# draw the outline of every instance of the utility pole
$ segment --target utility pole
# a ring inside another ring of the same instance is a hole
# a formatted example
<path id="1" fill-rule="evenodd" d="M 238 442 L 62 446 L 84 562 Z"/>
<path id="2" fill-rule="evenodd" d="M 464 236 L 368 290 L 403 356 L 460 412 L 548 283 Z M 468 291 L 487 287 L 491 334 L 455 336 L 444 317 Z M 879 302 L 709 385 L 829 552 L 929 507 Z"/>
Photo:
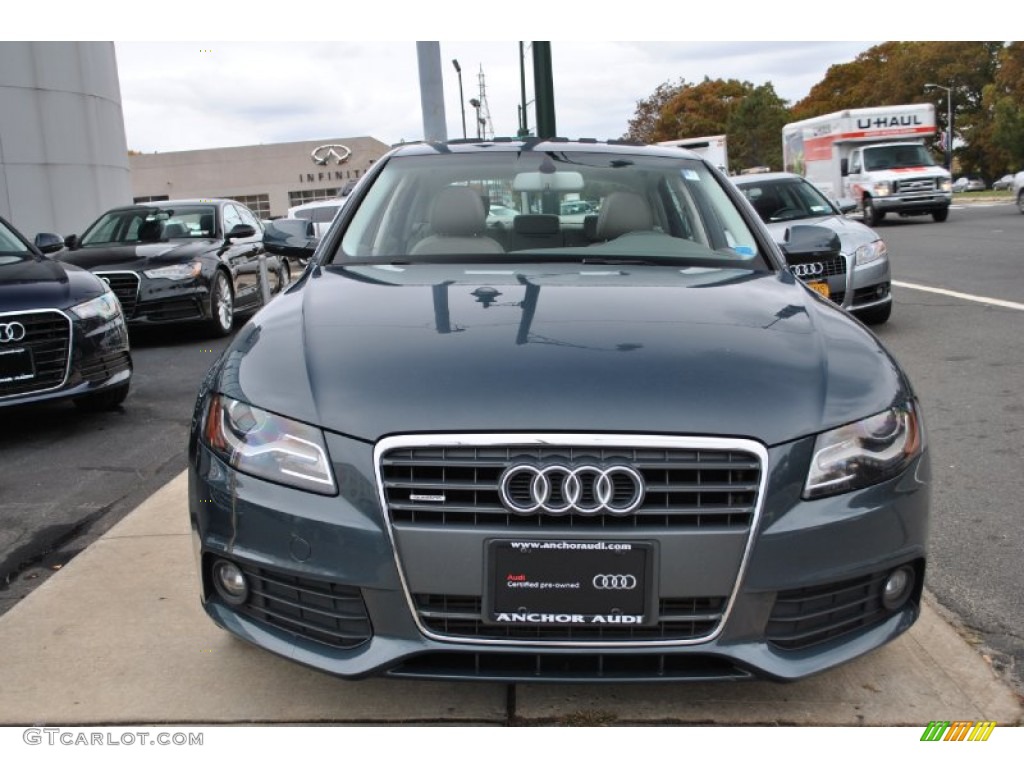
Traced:
<path id="1" fill-rule="evenodd" d="M 551 52 L 550 42 L 536 42 L 532 44 L 533 54 L 535 97 L 537 120 L 537 135 L 541 138 L 551 138 L 557 135 L 555 115 Z"/>

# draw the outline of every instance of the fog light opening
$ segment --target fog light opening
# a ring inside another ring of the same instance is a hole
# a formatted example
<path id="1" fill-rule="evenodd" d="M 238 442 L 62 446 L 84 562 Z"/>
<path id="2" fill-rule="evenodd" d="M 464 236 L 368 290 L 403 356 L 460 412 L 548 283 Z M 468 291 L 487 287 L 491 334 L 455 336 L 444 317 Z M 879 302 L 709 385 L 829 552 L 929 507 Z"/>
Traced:
<path id="1" fill-rule="evenodd" d="M 915 577 L 913 569 L 909 566 L 901 566 L 891 573 L 884 584 L 882 596 L 882 604 L 889 611 L 899 610 L 908 600 L 914 588 Z"/>
<path id="2" fill-rule="evenodd" d="M 227 560 L 219 560 L 214 563 L 212 571 L 214 586 L 219 596 L 228 603 L 232 605 L 241 605 L 245 603 L 249 594 L 249 587 L 246 577 L 237 565 Z"/>

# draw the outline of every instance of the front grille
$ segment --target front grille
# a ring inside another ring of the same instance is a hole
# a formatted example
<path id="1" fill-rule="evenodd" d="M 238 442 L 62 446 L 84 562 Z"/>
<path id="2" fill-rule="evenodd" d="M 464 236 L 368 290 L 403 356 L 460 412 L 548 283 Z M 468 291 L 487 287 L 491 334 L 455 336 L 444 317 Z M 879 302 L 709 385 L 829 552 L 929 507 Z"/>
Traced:
<path id="1" fill-rule="evenodd" d="M 518 624 L 494 626 L 483 623 L 481 598 L 474 596 L 419 594 L 413 597 L 421 623 L 432 631 L 452 637 L 494 640 L 583 641 L 681 641 L 704 637 L 712 633 L 720 621 L 727 601 L 725 597 L 669 598 L 662 597 L 659 602 L 659 622 L 653 627 L 607 627 L 551 625 L 527 626 Z"/>
<path id="2" fill-rule="evenodd" d="M 34 368 L 34 377 L 25 380 L 0 382 L 0 398 L 36 393 L 61 387 L 66 379 L 70 349 L 71 323 L 67 317 L 57 311 L 45 310 L 44 311 L 6 314 L 0 317 L 3 322 L 19 322 L 25 329 L 25 338 L 16 343 L 6 343 L 4 349 L 25 348 L 30 350 Z"/>
<path id="3" fill-rule="evenodd" d="M 115 294 L 121 305 L 123 313 L 126 319 L 131 318 L 134 314 L 137 305 L 140 281 L 138 274 L 131 272 L 97 272 L 96 274 L 104 280 Z"/>
<path id="4" fill-rule="evenodd" d="M 198 299 L 192 296 L 179 297 L 146 302 L 139 306 L 139 316 L 153 322 L 166 322 L 178 320 L 193 320 L 202 318 L 202 313 Z"/>
<path id="5" fill-rule="evenodd" d="M 677 681 L 750 680 L 754 675 L 725 659 L 705 654 L 600 654 L 575 652 L 562 654 L 489 651 L 485 652 L 434 652 L 412 656 L 387 672 L 388 676 L 419 678 L 448 678 L 509 681 L 540 680 L 570 682 L 614 681 Z"/>
<path id="6" fill-rule="evenodd" d="M 819 262 L 811 262 L 811 264 L 821 264 L 823 272 L 802 278 L 806 281 L 814 281 L 833 276 L 846 275 L 847 269 L 847 260 L 843 255 L 839 255 L 828 259 L 823 259 Z"/>
<path id="7" fill-rule="evenodd" d="M 372 635 L 372 629 L 360 589 L 355 587 L 302 577 L 258 567 L 239 564 L 250 583 L 250 597 L 239 610 L 250 618 L 287 631 L 295 635 L 342 649 L 350 649 L 368 641 Z"/>
<path id="8" fill-rule="evenodd" d="M 919 177 L 915 178 L 900 179 L 895 182 L 896 192 L 901 193 L 926 192 L 934 192 L 936 189 L 937 179 L 930 177 Z"/>
<path id="9" fill-rule="evenodd" d="M 621 530 L 683 528 L 750 529 L 760 480 L 760 461 L 755 454 L 739 450 L 573 446 L 512 444 L 489 446 L 442 446 L 395 448 L 381 457 L 381 471 L 389 513 L 395 527 L 438 526 L 478 526 L 499 529 L 608 529 Z M 625 464 L 641 473 L 646 492 L 641 506 L 628 515 L 596 514 L 513 514 L 502 505 L 499 494 L 499 478 L 508 465 L 522 461 L 540 464 L 560 462 L 572 465 L 590 463 L 600 465 Z"/>
<path id="10" fill-rule="evenodd" d="M 881 600 L 886 573 L 878 573 L 868 576 L 819 586 L 779 592 L 766 629 L 766 636 L 769 642 L 783 649 L 794 650 L 806 648 L 884 621 L 890 615 L 883 606 Z"/>
<path id="11" fill-rule="evenodd" d="M 80 370 L 82 378 L 89 382 L 103 382 L 116 374 L 131 368 L 131 359 L 128 352 L 124 351 L 97 357 L 82 365 Z"/>

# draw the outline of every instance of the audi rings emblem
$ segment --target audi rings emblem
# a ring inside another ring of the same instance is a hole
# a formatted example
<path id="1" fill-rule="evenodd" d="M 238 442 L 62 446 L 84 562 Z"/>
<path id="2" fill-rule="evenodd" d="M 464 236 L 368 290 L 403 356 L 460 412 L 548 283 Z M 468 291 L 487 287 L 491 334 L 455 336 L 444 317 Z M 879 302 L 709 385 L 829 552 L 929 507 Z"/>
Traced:
<path id="1" fill-rule="evenodd" d="M 9 322 L 7 323 L 0 323 L 0 343 L 17 342 L 22 341 L 26 335 L 26 329 L 20 322 Z"/>
<path id="2" fill-rule="evenodd" d="M 825 270 L 824 265 L 819 262 L 814 263 L 798 264 L 792 266 L 792 270 L 795 275 L 800 278 L 812 277 L 822 275 Z"/>
<path id="3" fill-rule="evenodd" d="M 617 516 L 625 516 L 637 509 L 643 502 L 645 490 L 644 481 L 640 473 L 628 466 L 618 465 L 603 467 L 587 464 L 576 466 L 553 464 L 542 466 L 522 463 L 514 465 L 505 470 L 499 481 L 500 498 L 505 507 L 514 514 L 529 515 L 539 512 L 557 516 L 572 513 L 591 515 L 606 513 Z"/>
<path id="4" fill-rule="evenodd" d="M 632 590 L 637 586 L 638 582 L 637 578 L 633 575 L 629 574 L 598 574 L 593 577 L 592 582 L 593 587 L 598 590 Z"/>

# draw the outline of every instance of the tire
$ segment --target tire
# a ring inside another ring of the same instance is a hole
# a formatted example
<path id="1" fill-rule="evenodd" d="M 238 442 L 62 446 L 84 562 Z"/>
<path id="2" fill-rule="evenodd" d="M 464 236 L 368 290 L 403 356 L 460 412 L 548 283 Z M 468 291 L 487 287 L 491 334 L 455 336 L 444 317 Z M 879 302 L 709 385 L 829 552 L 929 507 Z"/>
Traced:
<path id="1" fill-rule="evenodd" d="M 93 413 L 112 410 L 121 404 L 128 395 L 130 384 L 126 382 L 113 388 L 74 399 L 74 404 L 80 411 Z"/>
<path id="2" fill-rule="evenodd" d="M 214 276 L 210 292 L 210 317 L 208 324 L 210 333 L 215 336 L 222 337 L 230 334 L 233 328 L 234 313 L 232 288 L 224 271 L 218 270 Z"/>
<path id="3" fill-rule="evenodd" d="M 932 217 L 935 222 L 945 222 L 948 217 L 949 211 L 948 207 L 943 207 L 932 211 Z"/>
<path id="4" fill-rule="evenodd" d="M 892 307 L 891 301 L 883 305 L 860 311 L 854 313 L 857 318 L 867 325 L 881 325 L 888 321 L 891 315 Z"/>
<path id="5" fill-rule="evenodd" d="M 1020 212 L 1024 215 L 1024 191 L 1021 191 L 1017 197 L 1017 206 Z"/>
<path id="6" fill-rule="evenodd" d="M 875 207 L 871 198 L 865 195 L 862 200 L 863 222 L 867 227 L 874 227 L 878 225 L 884 217 L 884 213 L 879 212 Z"/>

